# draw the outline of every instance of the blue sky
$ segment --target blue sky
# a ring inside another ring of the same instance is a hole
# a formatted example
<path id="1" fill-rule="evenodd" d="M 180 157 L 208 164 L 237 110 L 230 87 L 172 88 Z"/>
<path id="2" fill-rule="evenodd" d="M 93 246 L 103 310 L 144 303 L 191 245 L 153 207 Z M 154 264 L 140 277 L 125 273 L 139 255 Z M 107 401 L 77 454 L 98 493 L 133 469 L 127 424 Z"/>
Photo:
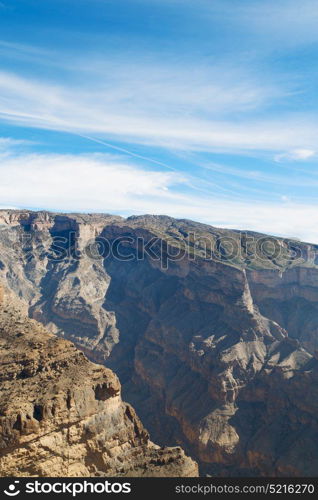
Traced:
<path id="1" fill-rule="evenodd" d="M 1 0 L 0 5 L 0 203 L 2 207 L 40 208 L 63 211 L 94 211 L 123 214 L 158 213 L 197 220 L 219 226 L 254 230 L 318 242 L 317 205 L 318 115 L 318 3 L 314 0 L 243 0 L 76 0 Z"/>

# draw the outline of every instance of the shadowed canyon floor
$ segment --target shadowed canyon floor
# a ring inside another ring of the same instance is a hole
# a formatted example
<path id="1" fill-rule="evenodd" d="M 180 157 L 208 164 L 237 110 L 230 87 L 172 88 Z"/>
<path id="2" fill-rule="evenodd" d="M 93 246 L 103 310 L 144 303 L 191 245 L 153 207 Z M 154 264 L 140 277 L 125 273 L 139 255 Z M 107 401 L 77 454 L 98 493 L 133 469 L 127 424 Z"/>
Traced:
<path id="1" fill-rule="evenodd" d="M 201 465 L 201 474 L 285 476 L 316 476 L 318 469 L 318 454 L 315 444 L 318 438 L 318 364 L 316 351 L 318 344 L 318 269 L 317 246 L 295 241 L 269 238 L 259 234 L 225 230 L 189 221 L 157 216 L 123 218 L 105 215 L 55 214 L 44 212 L 0 211 L 0 279 L 21 298 L 31 317 L 41 322 L 53 333 L 73 341 L 89 358 L 114 370 L 121 380 L 124 396 L 136 409 L 155 442 L 165 446 L 179 444 Z"/>

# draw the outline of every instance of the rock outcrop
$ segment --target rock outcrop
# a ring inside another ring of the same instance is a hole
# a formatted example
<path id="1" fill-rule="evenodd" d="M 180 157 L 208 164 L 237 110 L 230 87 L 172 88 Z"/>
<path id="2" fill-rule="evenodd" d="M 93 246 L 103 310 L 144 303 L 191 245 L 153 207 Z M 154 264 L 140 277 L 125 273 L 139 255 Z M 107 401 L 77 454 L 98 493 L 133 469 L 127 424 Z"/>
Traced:
<path id="1" fill-rule="evenodd" d="M 24 317 L 13 296 L 9 296 L 0 289 L 0 476 L 54 476 L 193 476 L 197 475 L 197 465 L 179 448 L 161 448 L 153 444 L 132 407 L 121 400 L 119 380 L 112 371 L 102 366 L 93 364 L 71 343 L 48 333 L 43 326 L 32 320 Z"/>
<path id="2" fill-rule="evenodd" d="M 179 444 L 200 463 L 202 473 L 229 475 L 285 475 L 306 476 L 315 475 L 318 454 L 313 447 L 318 431 L 316 379 L 318 362 L 316 358 L 318 319 L 317 311 L 318 283 L 317 247 L 296 241 L 271 238 L 261 234 L 224 230 L 189 221 L 156 216 L 122 218 L 104 215 L 81 215 L 2 211 L 0 215 L 0 276 L 23 300 L 31 317 L 36 318 L 54 333 L 73 341 L 89 358 L 113 369 L 122 381 L 124 397 L 135 407 L 155 441 L 162 445 Z"/>

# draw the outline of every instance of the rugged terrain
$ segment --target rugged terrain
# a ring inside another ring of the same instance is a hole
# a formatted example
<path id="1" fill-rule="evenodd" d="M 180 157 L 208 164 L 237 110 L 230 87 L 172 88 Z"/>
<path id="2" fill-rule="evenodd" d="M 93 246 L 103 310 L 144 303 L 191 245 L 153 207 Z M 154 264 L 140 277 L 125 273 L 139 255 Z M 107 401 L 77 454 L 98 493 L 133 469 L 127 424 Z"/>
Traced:
<path id="1" fill-rule="evenodd" d="M 44 212 L 0 211 L 0 276 L 27 306 L 29 315 L 46 325 L 53 333 L 71 340 L 91 359 L 112 368 L 122 381 L 124 397 L 135 407 L 155 441 L 163 445 L 181 444 L 191 456 L 200 461 L 201 473 L 229 475 L 317 475 L 318 455 L 315 446 L 318 437 L 317 350 L 318 342 L 318 284 L 317 247 L 296 241 L 270 238 L 260 234 L 220 229 L 186 220 L 177 220 L 162 216 L 120 217 L 103 215 L 55 214 Z"/>
<path id="2" fill-rule="evenodd" d="M 197 465 L 179 448 L 160 448 L 153 444 L 132 407 L 121 400 L 119 380 L 113 372 L 105 367 L 91 363 L 73 344 L 48 333 L 42 325 L 24 316 L 14 297 L 0 289 L 0 476 L 7 476 L 166 476 L 197 476 Z"/>

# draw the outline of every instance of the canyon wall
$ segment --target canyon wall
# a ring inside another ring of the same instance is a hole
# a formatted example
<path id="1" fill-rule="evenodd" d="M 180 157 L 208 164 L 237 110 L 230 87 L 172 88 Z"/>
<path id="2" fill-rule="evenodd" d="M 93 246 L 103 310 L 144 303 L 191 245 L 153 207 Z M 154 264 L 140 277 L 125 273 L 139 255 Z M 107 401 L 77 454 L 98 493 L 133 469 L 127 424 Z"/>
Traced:
<path id="1" fill-rule="evenodd" d="M 120 377 L 124 396 L 135 408 L 155 441 L 162 445 L 180 445 L 200 463 L 202 473 L 226 475 L 316 475 L 318 454 L 313 446 L 318 433 L 316 380 L 318 363 L 316 357 L 318 318 L 316 313 L 318 292 L 316 246 L 296 241 L 270 238 L 259 234 L 225 230 L 188 221 L 156 216 L 123 218 L 104 215 L 52 214 L 45 212 L 1 211 L 0 216 L 0 276 L 23 300 L 30 316 L 41 322 L 53 333 L 73 341 L 90 359 L 110 367 Z"/>
<path id="2" fill-rule="evenodd" d="M 121 400 L 120 383 L 115 374 L 105 367 L 91 363 L 73 344 L 48 333 L 42 325 L 24 316 L 13 295 L 0 290 L 0 476 L 66 477 L 71 476 L 139 476 L 144 477 L 197 476 L 197 465 L 179 448 L 161 448 L 150 441 L 149 436 L 132 407 Z"/>

